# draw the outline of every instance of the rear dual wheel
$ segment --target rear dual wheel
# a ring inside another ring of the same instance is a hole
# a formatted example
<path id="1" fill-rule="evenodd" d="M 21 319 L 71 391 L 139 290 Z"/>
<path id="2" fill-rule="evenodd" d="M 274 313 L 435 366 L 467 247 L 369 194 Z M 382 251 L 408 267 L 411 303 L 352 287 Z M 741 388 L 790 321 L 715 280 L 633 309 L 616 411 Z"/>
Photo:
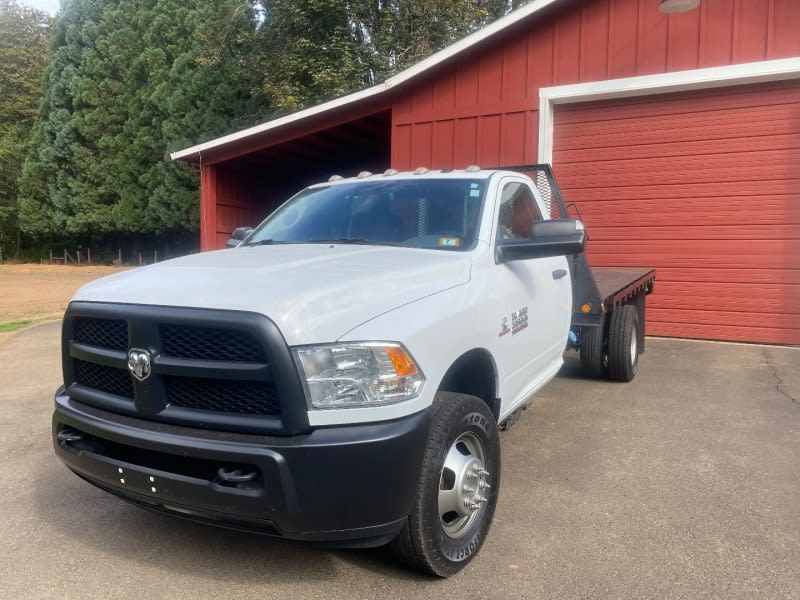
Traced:
<path id="1" fill-rule="evenodd" d="M 582 370 L 586 376 L 596 378 L 602 378 L 607 375 L 608 367 L 608 356 L 605 348 L 603 326 L 591 327 L 582 327 L 579 353 Z"/>
<path id="2" fill-rule="evenodd" d="M 609 377 L 613 380 L 624 382 L 631 381 L 635 376 L 638 369 L 639 347 L 638 338 L 639 326 L 638 311 L 634 305 L 625 305 L 615 309 L 612 314 L 609 328 L 608 349 L 608 359 Z"/>
<path id="3" fill-rule="evenodd" d="M 414 506 L 402 530 L 391 544 L 395 554 L 404 562 L 413 568 L 442 577 L 447 577 L 461 570 L 477 554 L 485 539 L 491 524 L 497 501 L 500 476 L 500 454 L 498 433 L 494 417 L 485 402 L 476 397 L 445 392 L 439 392 L 431 409 L 431 425 Z"/>
<path id="4" fill-rule="evenodd" d="M 615 381 L 628 382 L 634 378 L 638 369 L 639 347 L 639 324 L 638 311 L 634 305 L 617 306 L 610 315 L 606 340 L 603 327 L 584 327 L 581 333 L 580 350 L 580 361 L 583 372 L 589 377 L 602 378 L 606 376 Z"/>

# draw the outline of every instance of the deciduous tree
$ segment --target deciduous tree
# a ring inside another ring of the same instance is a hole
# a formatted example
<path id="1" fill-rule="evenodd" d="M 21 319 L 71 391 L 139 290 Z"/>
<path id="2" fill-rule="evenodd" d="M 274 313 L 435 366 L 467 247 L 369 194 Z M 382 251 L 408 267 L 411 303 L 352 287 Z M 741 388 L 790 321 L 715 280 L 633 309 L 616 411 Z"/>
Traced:
<path id="1" fill-rule="evenodd" d="M 521 4 L 523 0 L 332 0 L 260 0 L 266 22 L 259 32 L 260 67 L 265 92 L 276 112 L 291 111 L 378 83 L 475 31 Z"/>

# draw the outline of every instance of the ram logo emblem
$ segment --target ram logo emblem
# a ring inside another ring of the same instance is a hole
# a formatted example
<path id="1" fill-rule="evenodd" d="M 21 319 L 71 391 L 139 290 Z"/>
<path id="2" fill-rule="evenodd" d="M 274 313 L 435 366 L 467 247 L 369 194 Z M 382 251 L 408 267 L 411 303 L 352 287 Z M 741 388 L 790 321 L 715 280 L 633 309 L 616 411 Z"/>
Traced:
<path id="1" fill-rule="evenodd" d="M 131 373 L 137 380 L 142 381 L 146 380 L 151 375 L 151 358 L 150 353 L 146 350 L 131 348 L 128 353 L 128 368 Z"/>

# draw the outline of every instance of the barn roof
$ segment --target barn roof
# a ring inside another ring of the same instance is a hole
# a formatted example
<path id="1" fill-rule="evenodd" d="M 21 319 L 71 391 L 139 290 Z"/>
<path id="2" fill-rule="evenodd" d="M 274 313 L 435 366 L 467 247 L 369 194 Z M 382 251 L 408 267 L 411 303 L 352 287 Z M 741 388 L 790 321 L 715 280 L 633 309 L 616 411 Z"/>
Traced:
<path id="1" fill-rule="evenodd" d="M 329 101 L 252 127 L 171 153 L 171 159 L 189 161 L 198 159 L 203 152 L 219 149 L 230 144 L 265 138 L 288 126 L 325 113 L 330 113 L 372 100 L 376 100 L 401 85 L 430 71 L 441 64 L 512 27 L 560 0 L 535 0 L 483 28 L 404 70 L 383 82 L 374 86 Z"/>

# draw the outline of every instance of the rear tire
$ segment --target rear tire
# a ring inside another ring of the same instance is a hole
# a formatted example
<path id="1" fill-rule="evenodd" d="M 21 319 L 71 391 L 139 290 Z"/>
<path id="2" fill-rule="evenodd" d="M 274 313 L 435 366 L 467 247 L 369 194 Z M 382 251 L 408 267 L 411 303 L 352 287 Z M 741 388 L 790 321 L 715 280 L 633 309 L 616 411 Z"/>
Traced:
<path id="1" fill-rule="evenodd" d="M 624 382 L 630 381 L 635 377 L 638 367 L 639 350 L 638 341 L 638 333 L 639 325 L 638 312 L 633 305 L 624 305 L 615 309 L 611 315 L 608 344 L 608 355 L 609 375 L 612 380 Z"/>
<path id="2" fill-rule="evenodd" d="M 411 567 L 441 577 L 448 577 L 463 569 L 481 548 L 490 527 L 497 501 L 500 476 L 500 448 L 496 422 L 487 405 L 477 397 L 440 391 L 436 396 L 431 412 L 431 425 L 413 509 L 400 533 L 391 543 L 392 549 L 399 559 Z"/>
<path id="3" fill-rule="evenodd" d="M 604 378 L 608 370 L 608 356 L 605 350 L 603 340 L 603 326 L 595 327 L 583 327 L 581 333 L 579 354 L 582 371 L 586 376 L 594 378 Z"/>

